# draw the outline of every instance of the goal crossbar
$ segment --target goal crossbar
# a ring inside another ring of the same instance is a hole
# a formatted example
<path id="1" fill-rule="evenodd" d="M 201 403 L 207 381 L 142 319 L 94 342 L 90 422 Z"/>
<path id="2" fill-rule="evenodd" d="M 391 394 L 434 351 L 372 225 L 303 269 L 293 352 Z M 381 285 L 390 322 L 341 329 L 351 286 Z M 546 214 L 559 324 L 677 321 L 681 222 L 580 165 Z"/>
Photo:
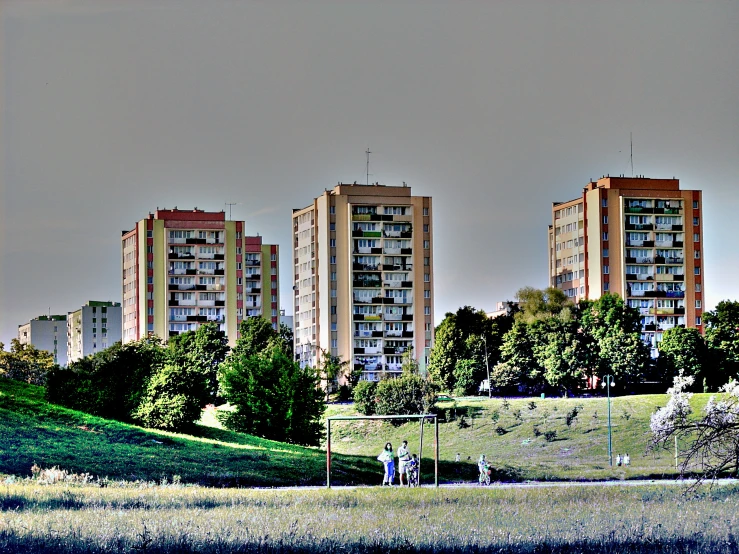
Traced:
<path id="1" fill-rule="evenodd" d="M 439 448 L 439 431 L 438 418 L 436 414 L 412 414 L 410 415 L 384 415 L 362 416 L 331 416 L 326 419 L 326 456 L 327 488 L 331 487 L 330 475 L 331 465 L 331 421 L 338 421 L 365 420 L 391 420 L 395 419 L 414 420 L 419 420 L 421 425 L 420 432 L 419 459 L 419 480 L 420 478 L 420 467 L 423 449 L 424 422 L 428 419 L 434 421 L 434 481 L 435 487 L 439 487 L 438 478 Z"/>

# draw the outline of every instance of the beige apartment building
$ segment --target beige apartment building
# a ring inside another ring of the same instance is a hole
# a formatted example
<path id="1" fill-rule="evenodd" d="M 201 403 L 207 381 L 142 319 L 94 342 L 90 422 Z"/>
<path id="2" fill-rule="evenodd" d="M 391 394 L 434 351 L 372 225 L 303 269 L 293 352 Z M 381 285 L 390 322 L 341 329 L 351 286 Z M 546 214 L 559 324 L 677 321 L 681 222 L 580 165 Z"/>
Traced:
<path id="1" fill-rule="evenodd" d="M 340 184 L 332 190 L 327 190 L 307 207 L 293 210 L 294 306 L 294 343 L 296 357 L 302 365 L 315 366 L 324 351 L 351 363 L 354 369 L 362 372 L 361 379 L 378 380 L 384 374 L 400 374 L 402 354 L 410 348 L 423 369 L 433 342 L 433 288 L 432 203 L 430 197 L 412 196 L 409 186 Z"/>
<path id="2" fill-rule="evenodd" d="M 277 245 L 262 244 L 262 237 L 248 237 L 244 235 L 244 222 L 227 220 L 224 212 L 206 212 L 202 210 L 180 210 L 176 209 L 158 209 L 122 235 L 122 268 L 123 272 L 122 341 L 126 343 L 153 334 L 165 339 L 184 332 L 194 330 L 204 322 L 218 323 L 232 347 L 238 337 L 238 325 L 245 317 L 264 316 L 277 328 L 279 321 L 279 250 Z"/>
<path id="3" fill-rule="evenodd" d="M 680 190 L 678 179 L 655 179 L 643 177 L 614 177 L 606 176 L 584 187 L 582 196 L 566 202 L 553 203 L 548 238 L 550 285 L 560 289 L 575 302 L 583 298 L 596 299 L 606 292 L 616 293 L 641 314 L 642 338 L 653 350 L 653 354 L 665 330 L 677 326 L 695 327 L 702 331 L 703 296 L 702 229 L 702 196 L 699 190 Z"/>

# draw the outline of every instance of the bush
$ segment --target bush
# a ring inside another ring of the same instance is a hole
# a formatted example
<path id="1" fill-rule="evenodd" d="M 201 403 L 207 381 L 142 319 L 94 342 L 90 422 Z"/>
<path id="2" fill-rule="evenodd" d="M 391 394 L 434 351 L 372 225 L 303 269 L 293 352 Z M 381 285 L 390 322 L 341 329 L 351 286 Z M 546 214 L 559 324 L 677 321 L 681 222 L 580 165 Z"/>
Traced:
<path id="1" fill-rule="evenodd" d="M 353 394 L 353 399 L 355 403 L 355 407 L 358 412 L 367 415 L 374 415 L 376 411 L 376 405 L 377 383 L 372 381 L 361 381 L 354 387 Z"/>
<path id="2" fill-rule="evenodd" d="M 344 402 L 352 400 L 352 388 L 348 385 L 340 385 L 338 393 L 338 400 Z"/>
<path id="3" fill-rule="evenodd" d="M 565 422 L 568 428 L 575 422 L 579 414 L 582 409 L 580 406 L 575 406 L 572 410 L 565 414 Z"/>
<path id="4" fill-rule="evenodd" d="M 546 431 L 544 434 L 545 440 L 548 442 L 552 442 L 556 440 L 557 434 L 556 430 L 552 430 L 550 431 Z"/>
<path id="5" fill-rule="evenodd" d="M 467 421 L 464 415 L 462 415 L 458 422 L 458 428 L 462 429 L 471 427 L 470 426 L 470 425 Z"/>
<path id="6" fill-rule="evenodd" d="M 507 430 L 501 426 L 499 424 L 497 427 L 496 425 L 495 432 L 500 436 L 505 435 L 507 432 Z"/>
<path id="7" fill-rule="evenodd" d="M 537 406 L 537 405 L 534 401 L 530 401 L 527 406 L 530 411 L 536 410 Z"/>
<path id="8" fill-rule="evenodd" d="M 396 379 L 387 379 L 377 384 L 377 400 L 376 413 L 382 415 L 404 415 L 428 413 L 435 403 L 436 399 L 436 391 L 431 382 L 415 374 L 406 374 Z"/>
<path id="9" fill-rule="evenodd" d="M 541 436 L 542 432 L 540 431 L 539 427 L 535 425 L 533 428 L 533 433 L 535 437 L 537 437 Z"/>

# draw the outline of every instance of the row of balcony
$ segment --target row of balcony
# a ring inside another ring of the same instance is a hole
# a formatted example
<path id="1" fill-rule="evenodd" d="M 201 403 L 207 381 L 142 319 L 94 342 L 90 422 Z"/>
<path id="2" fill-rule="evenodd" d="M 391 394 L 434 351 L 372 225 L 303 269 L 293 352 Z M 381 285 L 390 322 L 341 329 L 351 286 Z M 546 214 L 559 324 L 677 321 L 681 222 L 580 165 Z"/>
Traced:
<path id="1" fill-rule="evenodd" d="M 353 314 L 353 319 L 359 321 L 396 321 L 412 322 L 414 316 L 413 314 Z M 355 331 L 355 336 L 374 337 L 382 336 L 373 333 L 382 333 L 382 331 Z M 369 318 L 376 318 L 378 319 L 366 319 Z M 384 317 L 380 316 L 384 315 Z"/>
<path id="2" fill-rule="evenodd" d="M 182 259 L 191 260 L 198 259 L 217 260 L 221 261 L 225 259 L 225 255 L 223 253 L 217 254 L 219 253 L 198 254 L 194 253 L 189 254 L 174 252 L 169 252 L 168 259 Z"/>
<path id="3" fill-rule="evenodd" d="M 353 250 L 353 255 L 370 254 L 374 254 L 378 255 L 382 254 L 391 255 L 412 255 L 412 248 L 394 248 L 372 247 L 358 247 Z"/>
<path id="4" fill-rule="evenodd" d="M 669 265 L 682 265 L 684 262 L 684 258 L 659 256 L 651 257 L 631 257 L 628 256 L 624 258 L 626 264 L 646 264 Z"/>
<path id="5" fill-rule="evenodd" d="M 167 243 L 171 244 L 201 245 L 207 244 L 208 245 L 223 245 L 223 241 L 220 237 L 218 238 L 169 238 Z"/>
<path id="6" fill-rule="evenodd" d="M 374 213 L 370 214 L 356 214 L 352 213 L 352 221 L 363 221 L 386 222 L 406 222 L 412 220 L 412 214 L 407 214 L 387 215 Z"/>
<path id="7" fill-rule="evenodd" d="M 353 347 L 353 354 L 380 354 L 387 355 L 402 354 L 408 349 L 403 347 Z"/>
<path id="8" fill-rule="evenodd" d="M 656 276 L 653 274 L 631 274 L 627 273 L 625 276 L 627 281 L 684 281 L 686 277 L 682 274 L 657 274 Z"/>
<path id="9" fill-rule="evenodd" d="M 169 321 L 172 322 L 214 322 L 221 323 L 225 322 L 225 316 L 198 315 L 191 315 L 185 316 L 179 315 L 177 316 L 170 316 Z"/>
<path id="10" fill-rule="evenodd" d="M 631 206 L 626 206 L 625 209 L 625 213 L 634 214 L 654 214 L 677 215 L 682 213 L 682 208 L 665 208 L 653 207 Z"/>
<path id="11" fill-rule="evenodd" d="M 178 306 L 189 307 L 201 306 L 202 307 L 225 307 L 225 301 L 221 300 L 203 300 L 197 301 L 193 299 L 189 299 L 187 300 L 169 300 L 168 305 L 172 307 Z"/>
<path id="12" fill-rule="evenodd" d="M 205 285 L 195 284 L 168 284 L 168 291 L 223 291 L 226 285 L 218 284 L 209 284 Z"/>
<path id="13" fill-rule="evenodd" d="M 408 271 L 412 270 L 412 264 L 363 264 L 354 262 L 352 267 L 354 271 L 368 271 L 372 272 L 391 271 Z"/>
<path id="14" fill-rule="evenodd" d="M 352 238 L 404 238 L 408 239 L 412 238 L 412 231 L 378 231 L 356 230 L 352 230 Z"/>
<path id="15" fill-rule="evenodd" d="M 354 330 L 354 337 L 363 338 L 383 338 L 386 331 L 380 330 Z M 396 330 L 391 332 L 397 332 Z"/>
<path id="16" fill-rule="evenodd" d="M 627 297 L 661 298 L 684 298 L 685 294 L 684 291 L 661 291 L 657 290 L 649 291 L 637 290 L 632 291 L 627 291 Z"/>
<path id="17" fill-rule="evenodd" d="M 650 231 L 654 230 L 663 231 L 683 231 L 683 224 L 641 224 L 625 223 L 625 229 L 632 231 Z"/>
<path id="18" fill-rule="evenodd" d="M 665 241 L 643 240 L 630 240 L 626 239 L 626 247 L 660 247 L 669 248 L 671 247 L 676 248 L 680 248 L 684 246 L 684 241 Z"/>
<path id="19" fill-rule="evenodd" d="M 226 273 L 224 269 L 170 269 L 168 272 L 169 275 L 213 275 L 222 276 Z M 255 276 L 252 278 L 259 278 L 259 276 Z"/>

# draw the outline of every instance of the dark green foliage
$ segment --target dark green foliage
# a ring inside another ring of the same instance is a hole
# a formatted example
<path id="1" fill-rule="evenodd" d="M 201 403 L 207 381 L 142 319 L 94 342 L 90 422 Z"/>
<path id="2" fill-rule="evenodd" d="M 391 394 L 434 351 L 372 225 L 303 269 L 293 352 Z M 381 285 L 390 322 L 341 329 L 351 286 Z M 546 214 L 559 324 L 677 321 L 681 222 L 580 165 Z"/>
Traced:
<path id="1" fill-rule="evenodd" d="M 447 313 L 445 318 L 436 330 L 434 346 L 430 354 L 428 368 L 432 380 L 445 391 L 468 395 L 477 393 L 480 382 L 487 379 L 487 367 L 491 369 L 499 362 L 499 351 L 504 335 L 513 325 L 513 317 L 504 316 L 489 320 L 484 311 L 465 306 L 453 313 Z"/>
<path id="2" fill-rule="evenodd" d="M 528 407 L 529 411 L 533 411 L 536 410 L 537 407 L 536 402 L 532 401 L 531 401 L 527 404 L 527 409 Z"/>
<path id="3" fill-rule="evenodd" d="M 208 390 L 208 378 L 195 366 L 166 363 L 149 379 L 146 389 L 146 393 L 141 403 L 132 415 L 133 419 L 147 427 L 170 430 L 177 430 L 182 429 L 200 418 L 203 398 Z"/>
<path id="4" fill-rule="evenodd" d="M 278 332 L 283 345 L 283 350 L 290 359 L 294 359 L 294 334 L 292 329 L 286 325 L 280 322 Z"/>
<path id="5" fill-rule="evenodd" d="M 706 375 L 708 387 L 714 388 L 725 383 L 730 379 L 739 377 L 739 301 L 725 301 L 718 302 L 715 309 L 704 314 L 703 319 L 706 327 L 705 334 L 705 341 L 711 355 L 711 359 L 714 369 Z"/>
<path id="6" fill-rule="evenodd" d="M 701 385 L 704 378 L 704 366 L 707 362 L 708 351 L 703 338 L 699 331 L 694 328 L 687 328 L 675 327 L 664 332 L 662 340 L 659 344 L 659 355 L 657 363 L 661 379 L 667 383 L 671 382 L 678 374 L 695 377 L 696 386 Z"/>
<path id="7" fill-rule="evenodd" d="M 281 336 L 272 326 L 271 322 L 262 317 L 251 317 L 242 321 L 239 327 L 239 338 L 231 352 L 231 356 L 243 358 L 260 354 L 270 348 L 276 347 L 285 353 L 292 360 L 293 356 L 289 354 L 292 350 L 292 346 L 288 346 L 286 337 Z"/>
<path id="8" fill-rule="evenodd" d="M 435 403 L 436 399 L 436 389 L 430 381 L 413 374 L 406 374 L 396 379 L 387 379 L 379 383 L 377 387 L 377 400 L 376 413 L 380 415 L 404 415 L 428 413 Z"/>
<path id="9" fill-rule="evenodd" d="M 360 413 L 366 415 L 374 415 L 376 407 L 377 383 L 372 381 L 361 381 L 353 388 L 353 397 L 356 410 Z"/>
<path id="10" fill-rule="evenodd" d="M 146 389 L 149 378 L 156 372 L 165 360 L 165 351 L 159 339 L 154 336 L 122 345 L 120 341 L 108 349 L 69 365 L 67 369 L 54 369 L 49 372 L 47 380 L 47 399 L 52 402 L 106 418 L 129 422 L 134 420 L 133 414 L 141 403 L 146 393 Z"/>
<path id="11" fill-rule="evenodd" d="M 262 336 L 258 339 L 268 348 L 260 354 L 242 355 L 233 352 L 221 366 L 219 377 L 222 394 L 232 407 L 232 411 L 222 412 L 221 419 L 228 428 L 275 440 L 297 444 L 318 445 L 322 429 L 319 419 L 325 409 L 319 377 L 312 368 L 302 368 L 285 354 L 269 337 Z M 252 345 L 241 345 L 237 342 L 236 352 L 254 352 Z"/>
<path id="12" fill-rule="evenodd" d="M 533 429 L 533 433 L 535 437 L 539 437 L 542 434 L 538 426 L 536 425 L 534 425 Z"/>
<path id="13" fill-rule="evenodd" d="M 458 421 L 457 425 L 459 429 L 463 429 L 468 428 L 470 427 L 470 423 L 469 423 L 464 415 L 462 415 Z"/>
<path id="14" fill-rule="evenodd" d="M 557 431 L 555 430 L 549 430 L 551 431 L 546 431 L 544 434 L 545 440 L 548 442 L 552 442 L 556 439 L 557 435 Z"/>
<path id="15" fill-rule="evenodd" d="M 217 375 L 219 366 L 224 360 L 229 350 L 225 333 L 219 329 L 218 324 L 208 323 L 199 326 L 197 330 L 186 332 L 170 338 L 168 345 L 167 356 L 170 362 L 179 366 L 194 370 L 201 374 L 205 380 L 205 385 L 197 396 L 201 408 L 204 404 L 216 402 L 218 387 Z"/>
<path id="16" fill-rule="evenodd" d="M 21 344 L 18 339 L 11 339 L 11 347 L 9 352 L 4 351 L 4 344 L 0 342 L 0 377 L 17 380 L 36 385 L 44 385 L 48 371 L 55 367 L 52 354 L 46 351 L 38 349 L 30 344 Z"/>
<path id="17" fill-rule="evenodd" d="M 579 414 L 582 409 L 580 406 L 576 406 L 571 410 L 565 414 L 565 422 L 568 428 L 575 422 Z"/>
<path id="18" fill-rule="evenodd" d="M 498 425 L 495 429 L 496 434 L 500 436 L 505 435 L 508 431 L 504 428 L 502 426 Z"/>

